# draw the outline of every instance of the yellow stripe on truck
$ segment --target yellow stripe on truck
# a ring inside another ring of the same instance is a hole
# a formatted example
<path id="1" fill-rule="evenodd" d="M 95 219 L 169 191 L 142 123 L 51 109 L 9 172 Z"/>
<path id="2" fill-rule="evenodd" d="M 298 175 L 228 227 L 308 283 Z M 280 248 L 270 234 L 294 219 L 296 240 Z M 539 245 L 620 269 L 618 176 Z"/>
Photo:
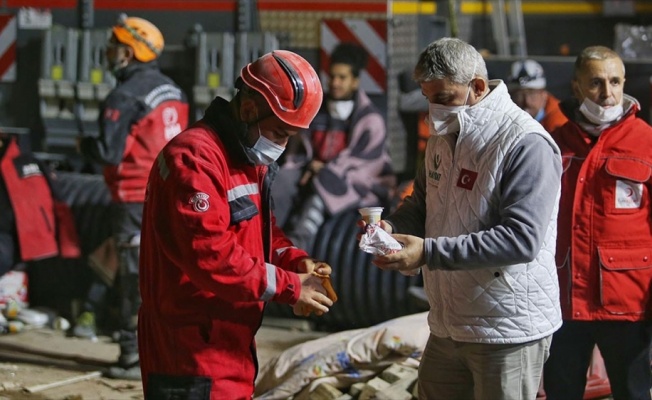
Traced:
<path id="1" fill-rule="evenodd" d="M 433 2 L 407 1 L 396 1 L 392 3 L 392 12 L 394 15 L 407 14 L 435 14 L 437 10 L 437 5 Z"/>
<path id="2" fill-rule="evenodd" d="M 522 10 L 523 14 L 601 14 L 603 11 L 603 5 L 602 0 L 595 0 L 591 1 L 522 1 Z M 462 14 L 489 14 L 494 10 L 490 1 L 462 1 L 459 10 Z M 640 0 L 635 3 L 635 9 L 637 13 L 647 13 L 652 12 L 652 4 Z M 506 11 L 509 10 L 509 1 L 505 0 Z"/>

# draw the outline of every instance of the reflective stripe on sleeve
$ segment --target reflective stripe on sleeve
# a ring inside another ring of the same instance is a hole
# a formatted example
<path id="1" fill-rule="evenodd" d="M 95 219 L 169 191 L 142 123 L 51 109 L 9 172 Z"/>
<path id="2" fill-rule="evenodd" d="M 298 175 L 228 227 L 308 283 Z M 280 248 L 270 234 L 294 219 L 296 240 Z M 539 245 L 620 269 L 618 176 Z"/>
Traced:
<path id="1" fill-rule="evenodd" d="M 230 202 L 244 196 L 259 194 L 258 185 L 253 183 L 249 183 L 251 184 L 240 185 L 228 190 L 227 194 L 227 198 L 229 202 Z"/>
<path id="2" fill-rule="evenodd" d="M 288 250 L 297 247 L 291 246 L 292 247 L 288 246 L 289 247 L 277 248 L 275 252 L 278 257 L 280 257 Z"/>
<path id="3" fill-rule="evenodd" d="M 276 266 L 272 264 L 266 263 L 267 279 L 267 286 L 261 298 L 262 301 L 270 301 L 276 292 Z"/>

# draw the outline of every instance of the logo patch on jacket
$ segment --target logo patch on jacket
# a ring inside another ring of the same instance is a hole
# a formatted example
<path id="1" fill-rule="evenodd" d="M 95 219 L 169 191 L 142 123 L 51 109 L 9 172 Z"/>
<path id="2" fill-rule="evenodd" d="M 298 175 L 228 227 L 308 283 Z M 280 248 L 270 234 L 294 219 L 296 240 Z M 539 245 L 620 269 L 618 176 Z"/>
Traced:
<path id="1" fill-rule="evenodd" d="M 643 185 L 644 184 L 630 181 L 616 180 L 615 208 L 620 209 L 631 209 L 640 207 L 643 191 Z"/>
<path id="2" fill-rule="evenodd" d="M 193 205 L 193 209 L 197 212 L 206 212 L 209 208 L 210 204 L 209 203 L 209 195 L 205 193 L 201 192 L 197 192 L 190 198 L 189 203 Z"/>
<path id="3" fill-rule="evenodd" d="M 169 141 L 174 137 L 182 131 L 181 126 L 178 122 L 178 114 L 177 110 L 173 107 L 167 107 L 162 111 L 162 116 L 164 127 L 164 135 L 166 140 Z"/>
<path id="4" fill-rule="evenodd" d="M 430 179 L 434 180 L 435 186 L 439 187 L 438 186 L 439 181 L 441 180 L 442 174 L 438 171 L 441 164 L 441 159 L 442 159 L 440 154 L 435 154 L 433 160 L 433 164 L 432 164 L 434 168 L 428 173 Z"/>
<path id="5" fill-rule="evenodd" d="M 107 121 L 108 120 L 115 122 L 119 120 L 120 115 L 120 111 L 117 109 L 106 108 L 104 113 L 104 117 Z"/>
<path id="6" fill-rule="evenodd" d="M 32 176 L 38 176 L 42 175 L 42 173 L 37 163 L 29 163 L 27 164 L 22 165 L 21 170 L 20 177 L 24 178 Z"/>
<path id="7" fill-rule="evenodd" d="M 468 190 L 472 190 L 472 188 L 477 178 L 478 172 L 462 169 L 461 171 L 456 185 L 461 188 Z"/>

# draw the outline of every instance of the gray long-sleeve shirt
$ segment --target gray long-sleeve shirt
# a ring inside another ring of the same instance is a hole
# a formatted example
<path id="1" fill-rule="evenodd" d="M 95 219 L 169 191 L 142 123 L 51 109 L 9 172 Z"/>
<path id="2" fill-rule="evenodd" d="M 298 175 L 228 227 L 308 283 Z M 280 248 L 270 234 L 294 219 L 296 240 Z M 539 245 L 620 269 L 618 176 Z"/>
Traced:
<path id="1" fill-rule="evenodd" d="M 426 264 L 430 269 L 465 270 L 506 265 L 519 261 L 531 260 L 538 252 L 553 210 L 562 171 L 560 163 L 554 162 L 556 156 L 552 147 L 544 138 L 536 134 L 530 134 L 521 139 L 510 154 L 506 155 L 502 180 L 499 189 L 501 193 L 500 211 L 501 219 L 498 224 L 487 229 L 455 237 L 425 238 L 424 248 Z M 412 195 L 405 200 L 402 206 L 386 219 L 394 227 L 394 233 L 401 233 L 424 237 L 426 216 L 425 169 L 423 165 L 418 168 Z"/>

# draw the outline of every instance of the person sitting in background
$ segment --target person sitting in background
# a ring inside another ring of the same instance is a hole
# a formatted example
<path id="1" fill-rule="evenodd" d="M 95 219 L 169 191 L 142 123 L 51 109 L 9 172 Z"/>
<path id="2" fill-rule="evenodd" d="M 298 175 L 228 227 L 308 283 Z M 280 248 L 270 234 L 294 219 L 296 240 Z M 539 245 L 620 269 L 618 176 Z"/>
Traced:
<path id="1" fill-rule="evenodd" d="M 511 74 L 506 80 L 510 95 L 515 103 L 533 117 L 549 132 L 569 121 L 559 108 L 559 100 L 546 90 L 546 78 L 542 67 L 538 62 L 529 59 L 514 62 L 511 66 Z"/>
<path id="2" fill-rule="evenodd" d="M 15 135 L 0 132 L 0 276 L 11 270 L 18 268 L 20 264 L 29 261 L 58 256 L 66 258 L 77 258 L 81 255 L 79 241 L 71 212 L 68 206 L 60 200 L 53 182 L 57 177 L 29 153 L 22 151 Z"/>
<path id="3" fill-rule="evenodd" d="M 328 92 L 322 106 L 310 127 L 290 142 L 278 179 L 272 189 L 278 223 L 296 246 L 310 252 L 319 228 L 328 216 L 363 206 L 388 206 L 396 182 L 387 145 L 387 132 L 383 117 L 360 86 L 360 73 L 367 65 L 367 53 L 360 46 L 349 43 L 342 43 L 335 48 L 330 57 Z"/>
<path id="4" fill-rule="evenodd" d="M 104 166 L 104 176 L 112 197 L 112 229 L 119 257 L 119 267 L 115 283 L 120 303 L 119 339 L 120 353 L 117 364 L 109 370 L 108 377 L 140 380 L 136 331 L 138 309 L 140 304 L 138 289 L 138 263 L 142 212 L 148 174 L 156 155 L 170 139 L 187 127 L 189 114 L 189 106 L 185 95 L 176 83 L 161 72 L 157 60 L 164 47 L 164 38 L 159 29 L 147 20 L 122 14 L 112 31 L 106 50 L 108 64 L 118 83 L 101 105 L 99 125 L 100 131 L 99 137 L 85 137 L 80 139 L 79 150 L 85 157 Z"/>

